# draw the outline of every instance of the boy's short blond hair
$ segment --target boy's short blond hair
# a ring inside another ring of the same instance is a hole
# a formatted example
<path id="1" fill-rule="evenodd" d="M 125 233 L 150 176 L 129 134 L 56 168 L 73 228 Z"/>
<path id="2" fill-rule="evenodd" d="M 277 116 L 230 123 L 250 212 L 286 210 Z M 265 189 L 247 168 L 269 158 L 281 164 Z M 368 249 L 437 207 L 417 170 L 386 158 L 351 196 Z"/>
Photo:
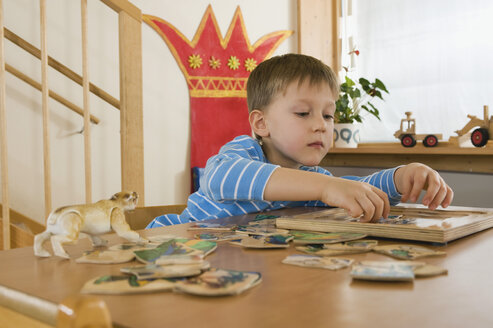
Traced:
<path id="1" fill-rule="evenodd" d="M 284 54 L 286 55 L 276 56 L 262 62 L 253 70 L 248 79 L 247 84 L 247 101 L 249 113 L 254 109 L 263 110 L 273 99 L 279 92 L 285 92 L 289 84 L 296 81 L 301 84 L 307 79 L 311 85 L 318 85 L 324 83 L 328 84 L 335 98 L 338 99 L 339 89 L 339 83 L 337 77 L 334 73 L 331 68 L 316 58 L 307 55 L 297 54 Z"/>

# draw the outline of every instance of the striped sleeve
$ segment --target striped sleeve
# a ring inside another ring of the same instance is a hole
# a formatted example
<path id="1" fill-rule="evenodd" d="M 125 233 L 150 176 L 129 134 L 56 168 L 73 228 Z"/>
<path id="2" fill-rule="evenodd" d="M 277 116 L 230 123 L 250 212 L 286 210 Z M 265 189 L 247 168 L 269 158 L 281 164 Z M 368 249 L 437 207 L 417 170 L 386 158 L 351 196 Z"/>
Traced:
<path id="1" fill-rule="evenodd" d="M 368 183 L 384 191 L 388 195 L 389 199 L 391 205 L 395 205 L 400 202 L 402 195 L 398 192 L 394 182 L 394 174 L 398 167 L 394 168 L 388 169 L 376 172 L 370 175 L 365 177 L 349 176 L 343 176 L 342 178 Z"/>
<path id="2" fill-rule="evenodd" d="M 246 138 L 237 137 L 234 141 L 227 144 L 220 150 L 219 154 L 212 157 L 208 160 L 204 173 L 203 184 L 201 180 L 201 191 L 211 199 L 218 202 L 253 200 L 263 200 L 264 191 L 268 180 L 273 172 L 278 166 L 262 161 L 263 154 L 261 149 L 251 137 L 242 136 Z"/>

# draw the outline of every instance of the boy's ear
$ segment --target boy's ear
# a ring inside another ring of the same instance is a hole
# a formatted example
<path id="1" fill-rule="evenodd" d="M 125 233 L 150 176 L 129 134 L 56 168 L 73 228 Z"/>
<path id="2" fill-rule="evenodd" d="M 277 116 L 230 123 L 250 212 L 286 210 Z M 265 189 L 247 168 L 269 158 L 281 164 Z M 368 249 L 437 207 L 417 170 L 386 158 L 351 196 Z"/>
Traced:
<path id="1" fill-rule="evenodd" d="M 256 135 L 261 137 L 265 137 L 269 136 L 269 134 L 266 123 L 263 111 L 256 109 L 255 109 L 251 111 L 249 115 L 249 119 L 250 125 L 253 131 Z"/>

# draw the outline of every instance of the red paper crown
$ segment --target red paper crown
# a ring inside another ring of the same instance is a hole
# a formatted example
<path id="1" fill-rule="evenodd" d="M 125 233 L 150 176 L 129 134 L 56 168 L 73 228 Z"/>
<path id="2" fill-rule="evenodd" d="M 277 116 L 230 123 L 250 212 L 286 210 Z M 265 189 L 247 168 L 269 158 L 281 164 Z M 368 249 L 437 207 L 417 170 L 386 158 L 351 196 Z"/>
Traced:
<path id="1" fill-rule="evenodd" d="M 294 32 L 292 31 L 279 31 L 267 34 L 260 39 L 252 46 L 249 41 L 240 8 L 237 8 L 225 38 L 223 39 L 210 4 L 206 10 L 198 29 L 192 41 L 190 41 L 171 24 L 157 17 L 149 15 L 143 15 L 143 20 L 157 31 L 167 44 L 186 78 L 191 97 L 246 97 L 246 82 L 251 71 L 274 51 L 281 42 Z"/>

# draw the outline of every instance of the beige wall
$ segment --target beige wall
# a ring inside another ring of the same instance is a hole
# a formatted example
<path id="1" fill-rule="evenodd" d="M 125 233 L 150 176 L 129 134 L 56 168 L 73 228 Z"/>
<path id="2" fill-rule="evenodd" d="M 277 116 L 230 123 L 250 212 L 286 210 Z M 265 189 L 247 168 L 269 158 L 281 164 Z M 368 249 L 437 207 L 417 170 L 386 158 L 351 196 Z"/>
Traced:
<path id="1" fill-rule="evenodd" d="M 190 183 L 189 155 L 190 143 L 188 90 L 184 78 L 164 41 L 154 30 L 143 23 L 142 30 L 143 44 L 144 146 L 146 205 L 185 203 L 188 195 Z M 39 221 L 44 220 L 41 94 L 7 72 L 6 79 L 10 198 L 12 208 Z M 222 33 L 226 33 L 236 8 L 240 5 L 251 44 L 267 33 L 279 30 L 296 30 L 296 0 L 240 0 L 236 1 L 224 0 L 135 0 L 131 2 L 141 9 L 142 13 L 155 15 L 175 25 L 187 38 L 192 39 L 206 9 L 211 4 Z M 83 135 L 77 133 L 83 127 L 83 119 L 56 102 L 50 99 L 50 131 L 53 196 L 53 207 L 84 202 L 84 174 Z M 90 96 L 91 113 L 101 119 L 99 126 L 92 125 L 93 200 L 106 198 L 120 189 L 119 111 L 95 96 Z M 119 98 L 118 69 L 118 35 L 116 14 L 98 0 L 89 0 L 88 4 L 89 24 L 89 73 L 91 81 L 115 97 Z M 47 42 L 49 55 L 81 74 L 80 0 L 47 0 Z M 39 3 L 34 0 L 3 1 L 6 27 L 39 48 Z M 8 41 L 4 41 L 6 62 L 39 81 L 41 77 L 40 62 Z M 48 79 L 51 88 L 82 108 L 82 88 L 50 69 Z M 297 51 L 295 34 L 282 43 L 275 54 Z"/>

